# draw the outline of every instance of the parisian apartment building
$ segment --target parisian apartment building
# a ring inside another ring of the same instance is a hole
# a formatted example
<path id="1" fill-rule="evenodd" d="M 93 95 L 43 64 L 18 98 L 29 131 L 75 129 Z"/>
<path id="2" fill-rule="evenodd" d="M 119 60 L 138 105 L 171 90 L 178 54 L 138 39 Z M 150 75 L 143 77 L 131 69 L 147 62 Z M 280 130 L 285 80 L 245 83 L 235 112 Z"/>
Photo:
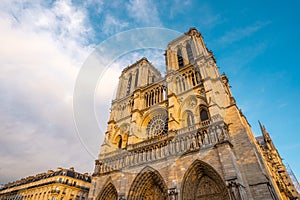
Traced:
<path id="1" fill-rule="evenodd" d="M 91 181 L 91 177 L 87 173 L 83 174 L 76 172 L 73 167 L 68 169 L 58 168 L 54 171 L 49 169 L 47 172 L 38 174 L 34 176 L 30 176 L 17 181 L 5 184 L 3 188 L 0 191 L 0 200 L 72 200 L 87 200 L 89 190 Z"/>

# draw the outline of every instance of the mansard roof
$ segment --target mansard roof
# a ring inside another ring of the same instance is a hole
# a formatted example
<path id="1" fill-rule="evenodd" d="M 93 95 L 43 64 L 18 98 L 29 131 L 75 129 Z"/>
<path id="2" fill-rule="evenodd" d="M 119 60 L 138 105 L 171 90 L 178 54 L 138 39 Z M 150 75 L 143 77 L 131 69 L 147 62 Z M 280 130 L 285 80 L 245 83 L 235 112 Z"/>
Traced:
<path id="1" fill-rule="evenodd" d="M 29 176 L 16 181 L 5 184 L 3 188 L 0 189 L 0 191 L 5 189 L 17 186 L 22 185 L 33 182 L 48 178 L 58 176 L 64 176 L 80 180 L 87 182 L 91 182 L 91 178 L 87 173 L 83 174 L 79 173 L 74 171 L 74 168 L 71 167 L 70 169 L 57 168 L 57 170 L 56 171 L 50 170 L 49 169 L 47 173 L 41 173 L 34 176 Z"/>

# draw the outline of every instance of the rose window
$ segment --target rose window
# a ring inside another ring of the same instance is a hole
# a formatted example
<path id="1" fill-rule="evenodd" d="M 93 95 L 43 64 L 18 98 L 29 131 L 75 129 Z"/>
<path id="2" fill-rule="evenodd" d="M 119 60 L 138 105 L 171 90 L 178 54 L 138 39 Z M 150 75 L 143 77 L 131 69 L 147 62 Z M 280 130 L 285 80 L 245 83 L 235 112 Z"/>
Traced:
<path id="1" fill-rule="evenodd" d="M 157 115 L 153 117 L 148 124 L 147 129 L 146 128 L 147 132 L 149 138 L 156 136 L 158 136 L 167 132 L 168 126 L 167 121 L 168 123 L 167 117 L 164 115 Z"/>

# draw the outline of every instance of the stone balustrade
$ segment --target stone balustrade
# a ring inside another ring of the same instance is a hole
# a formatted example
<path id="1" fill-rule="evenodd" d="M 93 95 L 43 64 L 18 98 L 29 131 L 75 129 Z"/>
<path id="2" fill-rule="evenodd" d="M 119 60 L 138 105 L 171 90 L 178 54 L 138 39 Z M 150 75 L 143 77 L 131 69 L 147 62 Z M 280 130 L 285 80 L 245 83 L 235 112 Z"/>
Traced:
<path id="1" fill-rule="evenodd" d="M 215 118 L 186 128 L 181 129 L 176 132 L 171 131 L 167 134 L 150 140 L 133 145 L 130 145 L 127 149 L 109 153 L 106 157 L 101 156 L 101 160 L 96 160 L 94 175 L 105 173 L 116 170 L 121 170 L 129 167 L 136 166 L 141 164 L 155 162 L 159 160 L 192 152 L 207 148 L 225 140 L 229 141 L 228 128 L 223 120 L 217 120 L 221 118 L 215 116 Z"/>

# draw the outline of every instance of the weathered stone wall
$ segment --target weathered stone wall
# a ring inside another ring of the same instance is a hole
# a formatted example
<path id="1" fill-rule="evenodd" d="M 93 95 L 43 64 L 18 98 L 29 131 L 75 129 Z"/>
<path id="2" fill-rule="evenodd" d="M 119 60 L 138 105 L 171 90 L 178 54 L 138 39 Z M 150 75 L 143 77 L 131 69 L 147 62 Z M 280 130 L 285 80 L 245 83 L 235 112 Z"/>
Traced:
<path id="1" fill-rule="evenodd" d="M 170 42 L 166 51 L 167 69 L 166 78 L 134 90 L 130 97 L 113 101 L 112 110 L 103 148 L 96 163 L 91 189 L 89 195 L 90 199 L 96 199 L 108 184 L 112 195 L 118 195 L 120 199 L 173 199 L 174 195 L 181 199 L 259 199 L 263 200 L 282 199 L 280 193 L 267 167 L 262 151 L 259 147 L 246 118 L 238 107 L 230 91 L 228 80 L 225 74 L 220 75 L 213 53 L 206 48 L 201 35 L 197 30 L 192 29 L 184 35 Z M 152 119 L 161 114 L 167 118 L 167 125 L 160 119 L 152 127 L 162 134 L 151 135 L 146 131 Z M 134 69 L 142 63 L 148 62 L 144 59 L 126 68 L 124 73 Z M 118 148 L 118 142 L 113 138 L 117 135 L 122 136 L 125 142 Z M 208 114 L 208 119 L 201 119 L 200 111 L 204 109 Z M 123 100 L 128 107 L 126 111 L 115 111 L 122 106 Z M 179 66 L 179 56 L 183 59 L 184 66 Z M 194 57 L 191 59 L 187 52 L 189 47 Z M 148 64 L 144 65 L 156 73 L 152 66 Z M 166 131 L 160 132 L 160 129 L 168 127 Z M 183 55 L 176 54 L 181 51 Z M 123 94 L 120 88 L 119 94 Z M 154 196 L 159 194 L 161 198 Z M 122 117 L 118 116 L 122 112 Z M 124 77 L 119 78 L 123 81 Z"/>

